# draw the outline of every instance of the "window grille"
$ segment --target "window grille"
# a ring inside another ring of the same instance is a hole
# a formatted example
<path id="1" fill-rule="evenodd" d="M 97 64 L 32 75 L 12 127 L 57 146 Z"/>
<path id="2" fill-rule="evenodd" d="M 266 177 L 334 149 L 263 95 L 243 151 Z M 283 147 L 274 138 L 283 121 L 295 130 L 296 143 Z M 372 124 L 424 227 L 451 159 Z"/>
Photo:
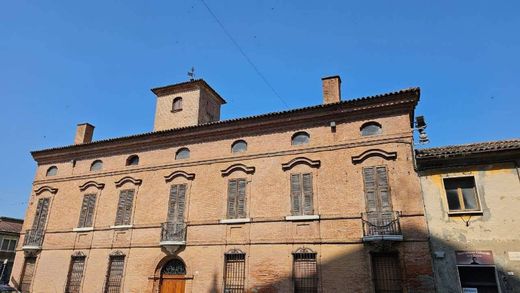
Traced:
<path id="1" fill-rule="evenodd" d="M 79 257 L 75 256 L 76 257 L 72 257 L 67 283 L 65 291 L 65 293 L 79 293 L 80 291 L 81 283 L 83 275 L 85 261 L 85 257 L 83 256 Z"/>
<path id="2" fill-rule="evenodd" d="M 34 271 L 36 259 L 35 257 L 29 257 L 25 259 L 25 260 L 22 279 L 21 280 L 21 284 L 20 289 L 22 293 L 31 293 L 30 289 L 34 273 Z"/>
<path id="3" fill-rule="evenodd" d="M 316 253 L 309 249 L 302 248 L 295 253 L 293 253 L 293 275 L 294 293 L 314 293 L 318 292 L 318 277 L 317 270 Z"/>
<path id="4" fill-rule="evenodd" d="M 177 259 L 172 259 L 162 268 L 161 273 L 163 275 L 185 275 L 186 273 L 186 268 L 184 264 L 181 260 Z"/>
<path id="5" fill-rule="evenodd" d="M 240 293 L 245 292 L 245 253 L 238 251 L 234 251 L 225 254 L 224 291 L 224 293 Z"/>
<path id="6" fill-rule="evenodd" d="M 109 261 L 109 265 L 108 272 L 106 278 L 106 283 L 104 293 L 120 293 L 121 281 L 122 281 L 124 265 L 124 256 L 118 256 L 111 256 Z"/>
<path id="7" fill-rule="evenodd" d="M 376 293 L 399 293 L 403 292 L 402 285 L 401 274 L 398 255 L 396 254 L 372 254 L 372 266 L 375 290 Z"/>

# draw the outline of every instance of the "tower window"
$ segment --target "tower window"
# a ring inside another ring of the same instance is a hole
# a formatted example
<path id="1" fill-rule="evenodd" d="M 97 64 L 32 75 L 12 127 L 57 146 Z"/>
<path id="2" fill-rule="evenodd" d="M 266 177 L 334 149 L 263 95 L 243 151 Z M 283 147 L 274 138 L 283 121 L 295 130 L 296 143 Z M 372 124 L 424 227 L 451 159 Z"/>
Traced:
<path id="1" fill-rule="evenodd" d="M 172 108 L 172 112 L 181 111 L 182 109 L 182 98 L 180 97 L 176 97 L 173 101 Z"/>

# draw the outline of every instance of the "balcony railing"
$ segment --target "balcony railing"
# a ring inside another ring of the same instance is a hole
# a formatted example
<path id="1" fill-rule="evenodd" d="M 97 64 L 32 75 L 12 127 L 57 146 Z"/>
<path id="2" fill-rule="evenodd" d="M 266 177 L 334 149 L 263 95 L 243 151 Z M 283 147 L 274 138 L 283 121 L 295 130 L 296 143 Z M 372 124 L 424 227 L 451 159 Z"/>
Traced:
<path id="1" fill-rule="evenodd" d="M 167 223 L 162 223 L 161 228 L 161 244 L 181 244 L 185 243 L 186 237 L 186 225 L 183 223 L 165 222 Z"/>
<path id="2" fill-rule="evenodd" d="M 366 241 L 390 240 L 397 241 L 402 241 L 403 239 L 401 231 L 400 222 L 400 212 L 393 212 L 374 212 L 362 213 L 363 231 L 364 235 L 363 240 Z"/>
<path id="3" fill-rule="evenodd" d="M 40 230 L 27 230 L 25 234 L 24 240 L 23 249 L 37 249 L 41 248 L 43 242 L 44 236 L 44 232 Z"/>

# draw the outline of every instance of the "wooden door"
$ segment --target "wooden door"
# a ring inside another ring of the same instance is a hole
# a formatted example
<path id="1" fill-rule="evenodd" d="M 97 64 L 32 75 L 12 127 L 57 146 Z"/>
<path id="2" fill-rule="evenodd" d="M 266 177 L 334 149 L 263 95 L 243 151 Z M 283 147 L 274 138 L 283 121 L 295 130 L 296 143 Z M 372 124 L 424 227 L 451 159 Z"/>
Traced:
<path id="1" fill-rule="evenodd" d="M 185 287 L 185 283 L 184 276 L 167 275 L 163 275 L 161 281 L 161 288 L 160 293 L 184 293 Z"/>

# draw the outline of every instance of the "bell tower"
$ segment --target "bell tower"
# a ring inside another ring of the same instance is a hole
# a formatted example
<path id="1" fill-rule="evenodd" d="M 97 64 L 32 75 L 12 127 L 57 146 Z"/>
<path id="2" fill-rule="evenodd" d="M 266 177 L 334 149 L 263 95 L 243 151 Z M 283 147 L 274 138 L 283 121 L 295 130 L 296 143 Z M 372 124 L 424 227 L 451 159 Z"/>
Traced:
<path id="1" fill-rule="evenodd" d="M 202 79 L 199 79 L 167 86 L 155 88 L 151 90 L 157 97 L 154 124 L 154 131 L 157 131 L 203 124 L 220 120 L 220 109 L 221 105 L 227 103 L 222 97 Z"/>

